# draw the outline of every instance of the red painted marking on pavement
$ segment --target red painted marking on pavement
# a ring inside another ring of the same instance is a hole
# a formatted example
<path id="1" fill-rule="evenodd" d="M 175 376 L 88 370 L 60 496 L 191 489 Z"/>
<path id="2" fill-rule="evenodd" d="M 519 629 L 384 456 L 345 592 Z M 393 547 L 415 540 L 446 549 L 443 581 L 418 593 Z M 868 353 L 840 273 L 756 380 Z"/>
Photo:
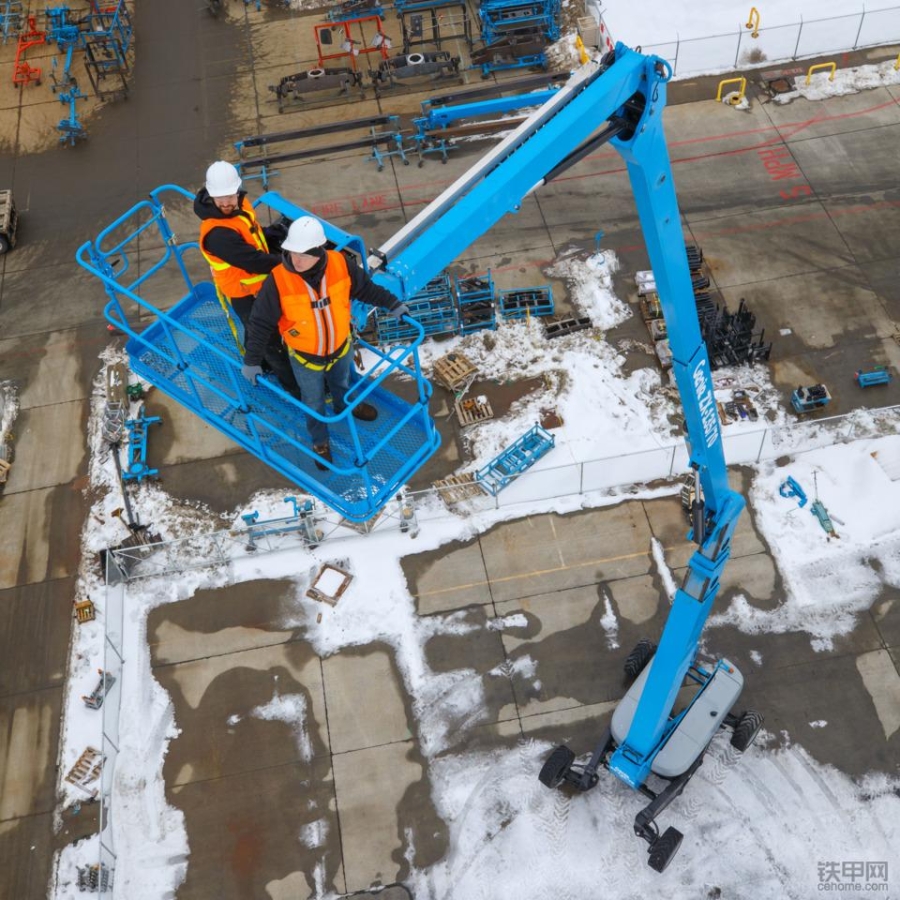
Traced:
<path id="1" fill-rule="evenodd" d="M 707 144 L 742 137 L 775 133 L 771 138 L 741 147 L 698 154 L 672 159 L 672 166 L 708 161 L 715 158 L 734 156 L 750 152 L 758 152 L 772 146 L 783 145 L 784 141 L 815 125 L 861 117 L 898 104 L 894 99 L 867 108 L 831 115 L 818 115 L 805 120 L 775 125 L 683 139 L 669 144 L 670 150 L 695 144 Z M 380 194 L 352 195 L 326 200 L 312 206 L 312 211 L 326 219 L 334 220 L 351 216 L 367 209 L 389 211 L 427 205 L 448 185 L 452 183 L 451 178 L 419 184 L 412 184 L 400 190 L 397 202 L 388 202 L 386 193 Z M 620 174 L 626 171 L 625 165 L 621 165 L 588 173 L 573 174 L 555 179 L 556 183 Z M 586 158 L 595 161 L 606 159 L 620 158 L 615 151 L 603 151 Z M 410 197 L 407 192 L 428 191 L 427 198 Z M 790 199 L 799 195 L 791 194 Z"/>

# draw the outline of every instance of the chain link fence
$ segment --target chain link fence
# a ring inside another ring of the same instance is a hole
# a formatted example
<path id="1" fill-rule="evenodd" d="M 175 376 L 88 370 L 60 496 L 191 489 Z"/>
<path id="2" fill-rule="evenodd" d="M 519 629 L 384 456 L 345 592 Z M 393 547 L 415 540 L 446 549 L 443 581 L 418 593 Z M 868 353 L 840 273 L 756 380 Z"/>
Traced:
<path id="1" fill-rule="evenodd" d="M 644 52 L 661 56 L 672 64 L 675 77 L 735 71 L 739 69 L 858 50 L 864 48 L 900 42 L 900 6 L 877 10 L 861 9 L 859 13 L 798 22 L 792 24 L 760 28 L 754 32 L 740 25 L 735 32 L 647 45 L 642 48 Z"/>

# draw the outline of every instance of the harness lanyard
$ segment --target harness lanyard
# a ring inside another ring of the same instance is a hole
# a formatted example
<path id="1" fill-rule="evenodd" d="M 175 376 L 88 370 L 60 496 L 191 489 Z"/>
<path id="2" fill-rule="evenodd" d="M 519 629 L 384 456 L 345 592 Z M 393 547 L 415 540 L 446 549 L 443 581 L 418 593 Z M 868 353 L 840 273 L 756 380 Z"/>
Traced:
<path id="1" fill-rule="evenodd" d="M 314 355 L 319 356 L 325 356 L 334 351 L 334 322 L 331 314 L 330 303 L 327 292 L 327 269 L 322 276 L 320 287 L 320 295 L 304 278 L 303 281 L 308 293 L 312 310 L 316 324 L 316 349 Z"/>
<path id="2" fill-rule="evenodd" d="M 230 299 L 226 297 L 214 282 L 217 297 L 223 310 L 237 347 L 239 355 L 243 357 L 245 351 L 239 336 L 239 332 L 236 324 L 234 320 L 233 310 Z"/>

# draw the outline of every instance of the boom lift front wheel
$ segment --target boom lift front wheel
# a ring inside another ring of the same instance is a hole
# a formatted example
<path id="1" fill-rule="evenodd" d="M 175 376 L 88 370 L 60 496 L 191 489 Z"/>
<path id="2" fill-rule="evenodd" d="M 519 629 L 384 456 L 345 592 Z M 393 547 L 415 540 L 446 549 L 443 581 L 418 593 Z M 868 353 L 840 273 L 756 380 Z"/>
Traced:
<path id="1" fill-rule="evenodd" d="M 647 639 L 641 639 L 627 657 L 624 666 L 625 675 L 630 679 L 635 679 L 641 673 L 655 653 L 658 645 Z"/>
<path id="2" fill-rule="evenodd" d="M 682 833 L 673 827 L 669 827 L 650 847 L 648 865 L 658 873 L 663 872 L 678 850 L 683 839 Z"/>
<path id="3" fill-rule="evenodd" d="M 540 782 L 549 788 L 557 788 L 565 779 L 575 758 L 574 752 L 568 747 L 563 744 L 555 748 L 542 767 L 539 776 Z"/>

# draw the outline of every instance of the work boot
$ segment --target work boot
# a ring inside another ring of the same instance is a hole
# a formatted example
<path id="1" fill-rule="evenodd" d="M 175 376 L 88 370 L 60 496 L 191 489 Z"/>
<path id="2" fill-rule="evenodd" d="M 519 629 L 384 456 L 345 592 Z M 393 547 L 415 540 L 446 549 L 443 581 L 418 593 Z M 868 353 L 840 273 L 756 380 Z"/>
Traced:
<path id="1" fill-rule="evenodd" d="M 330 463 L 333 462 L 329 442 L 325 442 L 320 444 L 315 444 L 313 447 L 315 453 L 323 459 Z M 316 460 L 315 461 L 316 468 L 323 471 L 327 471 L 327 466 Z"/>
<path id="2" fill-rule="evenodd" d="M 359 420 L 369 422 L 374 421 L 377 417 L 378 413 L 375 407 L 365 402 L 360 402 L 357 406 L 353 408 L 352 413 L 353 417 Z"/>

